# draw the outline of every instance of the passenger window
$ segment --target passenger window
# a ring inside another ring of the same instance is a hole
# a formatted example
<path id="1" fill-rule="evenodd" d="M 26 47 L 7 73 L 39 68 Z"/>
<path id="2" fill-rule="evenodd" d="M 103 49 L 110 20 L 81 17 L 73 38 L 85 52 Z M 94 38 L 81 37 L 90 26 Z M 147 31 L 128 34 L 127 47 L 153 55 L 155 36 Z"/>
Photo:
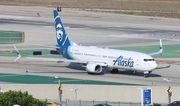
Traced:
<path id="1" fill-rule="evenodd" d="M 145 62 L 150 61 L 156 61 L 153 59 L 144 59 Z"/>
<path id="2" fill-rule="evenodd" d="M 144 59 L 145 62 L 147 62 L 147 59 Z"/>

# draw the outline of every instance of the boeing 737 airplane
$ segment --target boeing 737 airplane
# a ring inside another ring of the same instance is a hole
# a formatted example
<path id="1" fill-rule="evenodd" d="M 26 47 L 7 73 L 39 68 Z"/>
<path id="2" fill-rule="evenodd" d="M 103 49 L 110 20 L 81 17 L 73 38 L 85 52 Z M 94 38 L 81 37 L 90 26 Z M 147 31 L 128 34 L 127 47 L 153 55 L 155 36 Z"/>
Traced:
<path id="1" fill-rule="evenodd" d="M 152 57 L 153 55 L 162 54 L 163 50 L 162 44 L 160 39 L 160 49 L 158 52 L 147 54 L 139 52 L 134 51 L 120 50 L 104 48 L 87 46 L 81 46 L 73 42 L 68 36 L 64 28 L 64 26 L 57 11 L 55 9 L 54 12 L 54 21 L 56 32 L 56 37 L 58 46 L 54 47 L 62 54 L 62 56 L 67 59 L 59 59 L 39 58 L 30 58 L 29 56 L 29 59 L 33 59 L 52 60 L 56 60 L 59 62 L 65 62 L 76 63 L 81 64 L 85 66 L 85 70 L 89 73 L 101 73 L 103 69 L 112 69 L 111 73 L 117 73 L 118 69 L 122 69 L 136 71 L 144 72 L 144 77 L 148 77 L 148 76 L 151 72 L 157 68 L 157 64 L 154 58 Z M 19 56 L 18 57 L 15 61 L 21 57 L 18 51 L 15 46 L 16 51 Z"/>

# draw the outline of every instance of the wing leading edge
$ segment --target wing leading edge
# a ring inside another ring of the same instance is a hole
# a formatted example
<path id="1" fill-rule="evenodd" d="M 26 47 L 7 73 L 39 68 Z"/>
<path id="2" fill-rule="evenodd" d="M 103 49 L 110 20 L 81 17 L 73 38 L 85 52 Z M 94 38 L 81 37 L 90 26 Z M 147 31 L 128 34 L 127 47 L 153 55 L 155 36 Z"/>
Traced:
<path id="1" fill-rule="evenodd" d="M 38 60 L 51 61 L 57 61 L 57 63 L 61 63 L 65 62 L 70 63 L 85 64 L 85 65 L 89 63 L 89 62 L 93 63 L 91 62 L 96 63 L 97 63 L 102 66 L 107 66 L 109 65 L 105 62 L 99 61 L 86 61 L 74 60 L 62 59 L 48 58 L 39 58 L 29 57 L 25 57 L 28 59 Z"/>

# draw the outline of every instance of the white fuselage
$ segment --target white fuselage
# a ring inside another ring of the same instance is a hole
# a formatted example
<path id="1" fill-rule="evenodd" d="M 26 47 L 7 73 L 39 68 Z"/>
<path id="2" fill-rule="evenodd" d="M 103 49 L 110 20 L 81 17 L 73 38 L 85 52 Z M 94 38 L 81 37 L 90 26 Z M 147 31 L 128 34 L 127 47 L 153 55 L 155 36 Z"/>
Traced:
<path id="1" fill-rule="evenodd" d="M 123 69 L 139 71 L 151 71 L 157 67 L 157 65 L 153 58 L 150 56 L 144 53 L 131 51 L 123 50 L 110 49 L 104 48 L 93 47 L 83 46 L 69 46 L 68 50 L 68 54 L 74 59 L 76 60 L 87 61 L 104 62 L 108 64 L 107 68 L 118 69 Z"/>

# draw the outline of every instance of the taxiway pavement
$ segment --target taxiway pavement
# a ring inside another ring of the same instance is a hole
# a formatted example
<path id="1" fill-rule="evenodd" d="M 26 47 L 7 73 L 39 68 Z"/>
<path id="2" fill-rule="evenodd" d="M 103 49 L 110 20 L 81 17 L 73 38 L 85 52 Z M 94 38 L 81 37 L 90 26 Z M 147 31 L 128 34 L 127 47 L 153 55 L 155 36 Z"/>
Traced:
<path id="1" fill-rule="evenodd" d="M 137 45 L 141 46 L 150 45 L 159 45 L 159 38 L 163 39 L 163 44 L 175 44 L 180 43 L 180 20 L 176 19 L 154 17 L 134 16 L 117 14 L 107 13 L 101 13 L 81 11 L 74 9 L 62 9 L 62 12 L 60 13 L 62 20 L 64 23 L 68 34 L 71 39 L 76 42 L 80 42 L 82 45 L 99 46 L 103 47 L 126 46 L 133 46 Z M 180 86 L 180 74 L 179 65 L 173 65 L 167 69 L 156 70 L 147 78 L 143 78 L 143 73 L 134 73 L 130 71 L 121 71 L 117 74 L 111 74 L 106 70 L 104 75 L 88 75 L 84 68 L 78 65 L 70 65 L 66 63 L 61 64 L 54 62 L 50 62 L 34 61 L 30 60 L 22 59 L 15 63 L 12 62 L 15 57 L 0 57 L 0 61 L 1 73 L 13 73 L 24 74 L 26 70 L 29 70 L 29 74 L 37 75 L 54 76 L 59 76 L 75 78 L 96 80 L 116 82 L 122 82 L 140 84 L 155 86 L 167 85 L 167 82 L 163 81 L 163 78 L 168 78 L 172 80 L 171 85 L 176 86 Z M 6 30 L 25 31 L 25 42 L 17 45 L 18 49 L 25 49 L 40 48 L 28 44 L 54 45 L 56 44 L 55 34 L 55 30 L 53 24 L 54 19 L 52 14 L 53 8 L 35 7 L 29 7 L 7 6 L 0 6 L 0 30 Z M 13 49 L 12 45 L 0 45 L 0 49 Z M 163 64 L 164 67 L 168 64 Z"/>

